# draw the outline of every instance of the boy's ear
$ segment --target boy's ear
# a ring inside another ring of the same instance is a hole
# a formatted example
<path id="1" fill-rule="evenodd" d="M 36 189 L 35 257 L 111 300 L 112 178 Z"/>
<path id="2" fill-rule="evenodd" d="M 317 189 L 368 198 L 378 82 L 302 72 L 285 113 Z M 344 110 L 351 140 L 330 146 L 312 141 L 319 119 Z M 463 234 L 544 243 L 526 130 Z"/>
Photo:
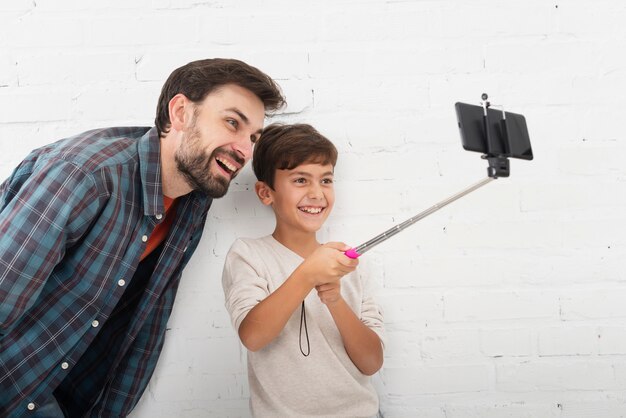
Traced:
<path id="1" fill-rule="evenodd" d="M 255 191 L 260 201 L 265 205 L 271 205 L 273 200 L 270 187 L 266 183 L 258 180 L 255 184 Z"/>

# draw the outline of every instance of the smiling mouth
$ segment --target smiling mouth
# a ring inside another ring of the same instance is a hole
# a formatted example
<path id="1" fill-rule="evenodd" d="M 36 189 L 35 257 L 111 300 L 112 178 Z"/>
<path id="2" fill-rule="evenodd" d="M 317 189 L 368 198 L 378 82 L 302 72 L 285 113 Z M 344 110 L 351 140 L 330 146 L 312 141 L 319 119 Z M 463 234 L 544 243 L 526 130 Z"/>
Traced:
<path id="1" fill-rule="evenodd" d="M 321 207 L 310 207 L 307 206 L 303 207 L 299 207 L 298 209 L 303 212 L 310 214 L 318 214 L 324 211 L 325 208 Z"/>
<path id="2" fill-rule="evenodd" d="M 230 175 L 232 176 L 237 172 L 237 168 L 234 166 L 228 161 L 219 157 L 215 157 L 215 159 L 218 165 L 225 171 Z"/>

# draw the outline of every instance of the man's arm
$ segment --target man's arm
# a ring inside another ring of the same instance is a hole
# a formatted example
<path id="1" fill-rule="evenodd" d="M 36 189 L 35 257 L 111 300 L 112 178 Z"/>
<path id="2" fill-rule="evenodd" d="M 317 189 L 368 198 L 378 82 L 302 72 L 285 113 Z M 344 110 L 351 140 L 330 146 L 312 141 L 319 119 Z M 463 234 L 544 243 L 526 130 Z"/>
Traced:
<path id="1" fill-rule="evenodd" d="M 319 296 L 321 300 L 328 308 L 341 336 L 345 348 L 348 355 L 357 368 L 364 374 L 369 376 L 375 373 L 382 367 L 383 361 L 383 351 L 381 341 L 378 335 L 361 321 L 342 297 L 340 291 L 340 282 L 335 282 L 321 285 L 316 287 Z"/>
<path id="2" fill-rule="evenodd" d="M 66 248 L 72 245 L 88 227 L 97 210 L 99 197 L 93 180 L 74 165 L 63 162 L 47 165 L 35 173 L 25 172 L 17 172 L 1 187 L 0 204 L 0 335 L 7 331 L 34 303 L 54 268 L 63 258 Z"/>

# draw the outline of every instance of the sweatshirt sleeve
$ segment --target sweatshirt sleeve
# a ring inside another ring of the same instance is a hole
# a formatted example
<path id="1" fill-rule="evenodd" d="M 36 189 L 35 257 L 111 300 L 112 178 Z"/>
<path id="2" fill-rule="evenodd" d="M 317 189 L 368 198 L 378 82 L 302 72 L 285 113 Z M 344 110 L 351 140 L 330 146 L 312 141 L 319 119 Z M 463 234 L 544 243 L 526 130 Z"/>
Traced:
<path id="1" fill-rule="evenodd" d="M 382 308 L 376 302 L 372 294 L 373 294 L 372 283 L 367 277 L 361 276 L 361 278 L 363 285 L 363 293 L 361 305 L 361 321 L 379 336 L 384 350 L 386 340 L 384 322 L 384 317 Z"/>
<path id="2" fill-rule="evenodd" d="M 225 296 L 225 306 L 231 318 L 231 321 L 236 331 L 238 331 L 239 326 L 250 310 L 270 294 L 268 282 L 264 279 L 260 273 L 261 267 L 263 264 L 259 256 L 244 240 L 237 239 L 231 247 L 226 257 L 222 278 L 223 289 Z"/>

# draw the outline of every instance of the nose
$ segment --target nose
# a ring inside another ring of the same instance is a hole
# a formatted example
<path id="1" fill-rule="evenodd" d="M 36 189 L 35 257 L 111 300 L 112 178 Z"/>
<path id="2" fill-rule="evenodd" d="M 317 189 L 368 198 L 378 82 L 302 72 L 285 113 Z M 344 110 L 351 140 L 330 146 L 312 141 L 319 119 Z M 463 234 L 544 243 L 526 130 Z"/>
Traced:
<path id="1" fill-rule="evenodd" d="M 316 182 L 311 182 L 311 184 L 308 191 L 308 197 L 312 199 L 322 199 L 324 196 L 321 185 Z"/>
<path id="2" fill-rule="evenodd" d="M 250 160 L 252 156 L 252 142 L 249 135 L 242 134 L 240 138 L 235 142 L 233 148 L 246 162 Z"/>

